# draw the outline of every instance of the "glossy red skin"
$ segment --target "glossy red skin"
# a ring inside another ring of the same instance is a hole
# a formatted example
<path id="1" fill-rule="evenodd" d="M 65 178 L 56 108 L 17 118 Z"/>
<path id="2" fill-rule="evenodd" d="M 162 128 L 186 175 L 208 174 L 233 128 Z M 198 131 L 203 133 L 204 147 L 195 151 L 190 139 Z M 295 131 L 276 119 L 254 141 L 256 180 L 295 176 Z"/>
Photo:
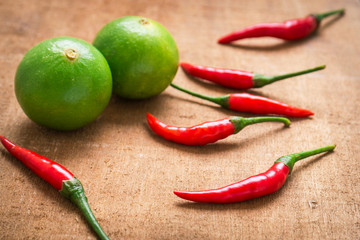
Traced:
<path id="1" fill-rule="evenodd" d="M 215 142 L 228 136 L 234 134 L 235 129 L 233 123 L 228 119 L 224 119 L 216 121 L 208 122 L 203 123 L 195 126 L 189 127 L 181 127 L 169 126 L 160 121 L 151 114 L 147 113 L 147 120 L 150 127 L 155 133 L 164 138 L 171 141 L 187 145 L 203 145 Z"/>
<path id="2" fill-rule="evenodd" d="M 274 164 L 270 169 L 263 173 L 250 177 L 246 179 L 230 185 L 220 188 L 211 190 L 199 191 L 173 191 L 177 196 L 184 199 L 196 202 L 217 203 L 230 203 L 239 202 L 252 199 L 273 193 L 280 189 L 285 182 L 287 177 L 289 173 L 289 169 L 284 163 L 280 162 Z"/>
<path id="3" fill-rule="evenodd" d="M 291 41 L 294 40 L 298 40 L 306 37 L 315 31 L 318 25 L 316 18 L 312 16 L 309 16 L 304 18 L 291 20 L 286 21 L 282 23 L 268 23 L 258 24 L 229 34 L 219 39 L 217 43 L 228 43 L 233 41 L 242 39 L 246 38 L 267 37 L 273 37 Z"/>
<path id="4" fill-rule="evenodd" d="M 47 182 L 51 184 L 54 188 L 60 191 L 62 188 L 62 182 L 64 181 L 73 179 L 74 175 L 65 168 L 59 164 L 49 159 L 27 149 L 18 146 L 13 143 L 4 137 L 0 135 L 0 139 L 5 148 L 16 158 L 19 160 L 26 166 L 36 174 Z"/>
<path id="5" fill-rule="evenodd" d="M 253 87 L 254 83 L 252 79 L 253 79 L 254 73 L 238 70 L 226 69 L 209 67 L 194 65 L 187 63 L 180 63 L 181 67 L 189 74 L 195 77 L 207 80 L 230 88 L 239 89 L 249 89 Z"/>
<path id="6" fill-rule="evenodd" d="M 227 108 L 237 111 L 242 112 L 246 112 L 258 114 L 273 114 L 286 116 L 291 117 L 307 117 L 314 114 L 314 113 L 308 110 L 299 108 L 292 106 L 267 98 L 246 93 L 234 93 L 230 94 L 229 101 L 229 107 Z"/>

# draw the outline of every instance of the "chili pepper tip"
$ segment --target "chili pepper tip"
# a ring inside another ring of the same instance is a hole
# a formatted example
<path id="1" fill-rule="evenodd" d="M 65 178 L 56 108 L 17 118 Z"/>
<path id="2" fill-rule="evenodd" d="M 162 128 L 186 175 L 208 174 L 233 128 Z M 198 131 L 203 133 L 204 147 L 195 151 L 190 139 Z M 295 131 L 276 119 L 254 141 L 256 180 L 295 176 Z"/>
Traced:
<path id="1" fill-rule="evenodd" d="M 0 140 L 4 147 L 9 151 L 16 145 L 9 140 L 3 136 L 0 136 Z"/>
<path id="2" fill-rule="evenodd" d="M 190 200 L 186 198 L 186 192 L 184 191 L 173 191 L 174 194 L 179 197 L 184 199 L 188 200 Z"/>
<path id="3" fill-rule="evenodd" d="M 207 195 L 203 193 L 207 191 L 173 191 L 174 194 L 180 198 L 191 201 L 195 202 L 211 202 L 211 200 L 209 201 L 209 199 L 205 196 L 204 198 L 204 195 Z"/>
<path id="4" fill-rule="evenodd" d="M 183 69 L 184 70 L 187 72 L 188 72 L 192 65 L 188 63 L 184 62 L 182 62 L 179 64 Z"/>

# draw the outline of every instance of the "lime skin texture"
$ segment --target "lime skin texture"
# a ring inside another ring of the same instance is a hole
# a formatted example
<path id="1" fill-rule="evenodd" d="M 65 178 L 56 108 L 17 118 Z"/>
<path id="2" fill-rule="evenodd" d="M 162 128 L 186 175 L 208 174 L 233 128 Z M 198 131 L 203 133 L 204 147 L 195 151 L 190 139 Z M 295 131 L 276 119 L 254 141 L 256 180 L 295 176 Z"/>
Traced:
<path id="1" fill-rule="evenodd" d="M 95 120 L 103 111 L 109 102 L 112 92 L 112 80 L 111 71 L 106 60 L 103 56 L 94 46 L 82 40 L 70 37 L 58 37 L 43 41 L 29 50 L 20 63 L 17 69 L 15 77 L 15 92 L 18 102 L 25 113 L 30 119 L 39 124 L 57 130 L 73 130 L 84 126 Z"/>
<path id="2" fill-rule="evenodd" d="M 179 59 L 179 55 L 176 43 L 168 31 L 162 25 L 157 22 L 147 18 L 135 16 L 127 16 L 112 21 L 103 27 L 98 33 L 93 43 L 96 48 L 100 50 L 107 60 L 111 69 L 113 80 L 113 92 L 120 97 L 131 99 L 145 99 L 159 94 L 167 88 L 175 76 L 178 68 Z"/>

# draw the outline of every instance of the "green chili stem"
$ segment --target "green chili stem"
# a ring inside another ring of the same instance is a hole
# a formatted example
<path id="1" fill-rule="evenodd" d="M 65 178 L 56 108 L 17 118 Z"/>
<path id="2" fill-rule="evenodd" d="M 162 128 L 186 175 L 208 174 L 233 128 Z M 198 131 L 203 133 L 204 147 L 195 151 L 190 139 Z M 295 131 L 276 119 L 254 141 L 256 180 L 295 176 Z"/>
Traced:
<path id="1" fill-rule="evenodd" d="M 331 11 L 319 14 L 313 14 L 313 15 L 317 20 L 319 22 L 323 19 L 329 16 L 337 14 L 344 14 L 345 10 L 343 9 L 339 9 L 337 10 Z"/>
<path id="2" fill-rule="evenodd" d="M 286 118 L 280 117 L 254 117 L 250 118 L 236 117 L 232 117 L 231 116 L 230 121 L 234 124 L 235 128 L 234 134 L 238 133 L 238 132 L 244 128 L 249 125 L 265 122 L 280 122 L 284 123 L 287 128 L 290 124 L 290 120 Z"/>
<path id="3" fill-rule="evenodd" d="M 65 197 L 71 200 L 81 211 L 92 228 L 97 234 L 100 239 L 103 240 L 110 240 L 108 236 L 105 233 L 97 221 L 88 203 L 87 198 L 85 195 L 83 187 L 81 183 L 78 179 L 74 178 L 72 179 L 67 181 L 63 181 L 63 186 L 61 191 L 60 189 L 60 193 Z"/>
<path id="4" fill-rule="evenodd" d="M 285 165 L 289 167 L 289 174 L 290 174 L 296 162 L 305 158 L 318 154 L 325 152 L 331 151 L 337 146 L 335 145 L 330 145 L 324 147 L 307 151 L 292 154 L 281 157 L 275 161 L 275 163 L 280 162 L 284 163 Z"/>
<path id="5" fill-rule="evenodd" d="M 268 76 L 256 73 L 254 73 L 253 79 L 252 79 L 254 83 L 254 88 L 259 88 L 277 81 L 293 77 L 309 73 L 321 70 L 325 68 L 326 66 L 327 65 L 322 65 L 317 67 L 308 69 L 301 71 L 286 74 L 274 76 Z"/>
<path id="6" fill-rule="evenodd" d="M 205 95 L 200 94 L 183 88 L 179 86 L 172 83 L 169 84 L 172 86 L 172 87 L 181 91 L 189 94 L 196 97 L 212 102 L 220 105 L 224 107 L 226 107 L 230 104 L 228 102 L 229 96 L 229 95 L 222 96 L 218 97 L 213 97 Z"/>

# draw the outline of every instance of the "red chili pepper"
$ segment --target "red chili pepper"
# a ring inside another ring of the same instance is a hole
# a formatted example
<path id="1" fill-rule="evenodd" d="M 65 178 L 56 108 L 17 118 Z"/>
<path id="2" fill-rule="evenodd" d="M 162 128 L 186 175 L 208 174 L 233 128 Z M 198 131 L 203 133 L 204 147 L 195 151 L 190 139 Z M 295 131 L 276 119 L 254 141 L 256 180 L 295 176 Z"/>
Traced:
<path id="1" fill-rule="evenodd" d="M 281 115 L 289 117 L 307 117 L 314 114 L 314 113 L 308 110 L 299 108 L 292 106 L 267 98 L 246 93 L 234 93 L 218 97 L 212 97 L 193 92 L 171 83 L 170 85 L 175 88 L 191 95 L 217 104 L 227 109 L 234 110 L 240 112 L 246 112 L 258 114 L 270 114 Z"/>
<path id="2" fill-rule="evenodd" d="M 237 31 L 231 33 L 222 37 L 218 41 L 218 43 L 223 43 L 223 44 L 238 40 L 247 38 L 266 37 L 273 37 L 285 40 L 298 40 L 306 37 L 312 33 L 317 29 L 321 22 L 323 18 L 336 14 L 343 14 L 345 9 L 341 9 L 320 14 L 313 14 L 304 18 L 291 20 L 286 21 L 282 23 L 267 23 L 259 24 Z"/>
<path id="3" fill-rule="evenodd" d="M 36 174 L 50 184 L 61 193 L 60 194 L 69 199 L 80 209 L 93 229 L 102 240 L 110 238 L 106 235 L 97 221 L 90 208 L 81 183 L 78 179 L 76 179 L 72 173 L 59 164 L 49 159 L 34 152 L 16 145 L 1 135 L 0 138 L 1 142 L 10 153 Z"/>
<path id="4" fill-rule="evenodd" d="M 237 89 L 242 89 L 259 88 L 277 81 L 285 79 L 296 76 L 305 74 L 324 69 L 326 65 L 322 65 L 314 68 L 292 73 L 282 75 L 272 76 L 268 76 L 256 73 L 247 72 L 247 71 L 227 69 L 218 68 L 201 66 L 196 65 L 192 65 L 188 63 L 180 63 L 181 67 L 190 75 L 213 82 L 226 87 Z"/>
<path id="5" fill-rule="evenodd" d="M 221 139 L 223 139 L 233 134 L 235 134 L 247 126 L 250 125 L 263 122 L 282 122 L 287 126 L 291 125 L 289 119 L 280 117 L 256 117 L 250 118 L 236 117 L 232 117 L 219 120 L 206 122 L 195 126 L 189 127 L 181 127 L 169 126 L 160 121 L 148 112 L 147 115 L 147 120 L 150 127 L 155 133 L 164 138 L 171 141 L 187 145 L 203 145 L 215 142 Z"/>
<path id="6" fill-rule="evenodd" d="M 295 163 L 300 160 L 308 157 L 317 154 L 333 150 L 336 145 L 330 145 L 325 147 L 284 156 L 275 161 L 274 165 L 267 171 L 230 185 L 216 189 L 201 191 L 173 191 L 177 196 L 184 199 L 196 202 L 219 203 L 230 203 L 243 201 L 255 198 L 273 193 L 280 189 L 285 182 L 287 177 L 291 172 Z"/>

